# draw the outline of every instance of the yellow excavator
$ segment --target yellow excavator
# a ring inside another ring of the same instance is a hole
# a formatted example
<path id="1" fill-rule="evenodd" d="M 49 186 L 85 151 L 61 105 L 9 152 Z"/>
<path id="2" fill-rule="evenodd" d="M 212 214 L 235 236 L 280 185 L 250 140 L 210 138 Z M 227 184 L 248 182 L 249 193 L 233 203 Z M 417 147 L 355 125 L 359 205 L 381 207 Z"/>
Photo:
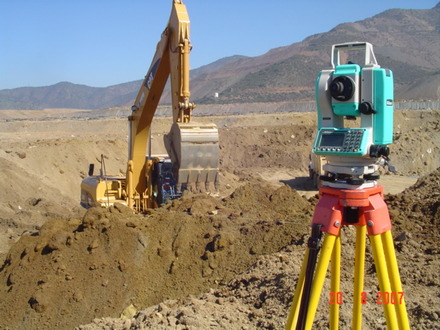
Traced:
<path id="1" fill-rule="evenodd" d="M 168 24 L 161 36 L 153 59 L 133 105 L 131 114 L 128 118 L 129 128 L 128 159 L 126 177 L 106 175 L 102 157 L 100 175 L 93 175 L 93 163 L 89 168 L 89 175 L 81 183 L 81 205 L 87 207 L 100 205 L 109 207 L 115 203 L 123 203 L 137 212 L 144 212 L 148 209 L 157 207 L 168 200 L 178 198 L 185 189 L 198 189 L 211 191 L 213 187 L 216 191 L 219 185 L 218 164 L 219 139 L 218 130 L 215 124 L 203 124 L 191 122 L 191 116 L 195 105 L 190 101 L 189 76 L 189 58 L 192 47 L 190 43 L 190 22 L 186 7 L 180 0 L 173 0 L 172 10 Z M 171 77 L 171 87 L 173 120 L 170 132 L 163 137 L 168 156 L 153 156 L 147 153 L 147 148 L 150 142 L 152 121 L 168 77 Z"/>

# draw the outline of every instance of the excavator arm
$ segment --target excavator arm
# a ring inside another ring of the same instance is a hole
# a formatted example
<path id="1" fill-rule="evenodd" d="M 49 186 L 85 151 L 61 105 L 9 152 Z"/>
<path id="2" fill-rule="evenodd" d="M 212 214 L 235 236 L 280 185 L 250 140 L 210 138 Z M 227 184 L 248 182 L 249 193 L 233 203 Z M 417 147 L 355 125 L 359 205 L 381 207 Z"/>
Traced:
<path id="1" fill-rule="evenodd" d="M 171 77 L 171 90 L 173 117 L 173 123 L 169 134 L 165 135 L 164 140 L 165 146 L 172 163 L 174 177 L 179 191 L 181 187 L 204 184 L 208 191 L 212 183 L 217 190 L 218 184 L 218 131 L 215 124 L 203 124 L 191 123 L 191 115 L 195 105 L 190 102 L 189 73 L 190 69 L 189 62 L 191 48 L 190 41 L 190 21 L 185 5 L 180 0 L 174 0 L 169 22 L 161 37 L 151 64 L 132 107 L 132 113 L 129 117 L 129 145 L 126 184 L 127 204 L 138 210 L 154 206 L 151 201 L 153 192 L 152 187 L 152 161 L 146 158 L 146 152 L 150 137 L 151 126 L 156 109 L 169 76 Z"/>

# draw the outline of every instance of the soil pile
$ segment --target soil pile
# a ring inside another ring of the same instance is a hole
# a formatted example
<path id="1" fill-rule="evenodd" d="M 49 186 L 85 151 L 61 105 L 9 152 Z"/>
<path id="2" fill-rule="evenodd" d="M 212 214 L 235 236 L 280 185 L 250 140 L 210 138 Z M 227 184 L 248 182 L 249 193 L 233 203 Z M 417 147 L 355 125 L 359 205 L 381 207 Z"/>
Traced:
<path id="1" fill-rule="evenodd" d="M 306 125 L 300 121 L 296 124 L 273 126 L 243 127 L 224 128 L 220 133 L 222 149 L 221 166 L 226 169 L 236 168 L 285 167 L 295 169 L 307 169 L 309 160 L 309 156 L 313 141 L 316 128 L 310 124 Z"/>
<path id="2" fill-rule="evenodd" d="M 83 140 L 72 137 L 58 138 L 47 138 L 45 132 L 41 138 L 27 139 L 22 139 L 20 135 L 10 140 L 4 139 L 0 153 L 0 180 L 2 189 L 0 189 L 0 260 L 4 261 L 3 256 L 9 249 L 8 241 L 15 241 L 25 231 L 38 229 L 47 220 L 52 218 L 63 219 L 71 217 L 79 217 L 85 213 L 79 205 L 78 201 L 80 194 L 79 188 L 81 180 L 87 175 L 88 162 L 96 162 L 97 153 L 92 149 L 98 148 L 108 155 L 106 161 L 107 168 L 117 175 L 124 167 L 116 162 L 123 159 L 119 156 L 126 153 L 122 146 L 127 147 L 122 141 L 112 139 L 101 141 L 91 141 L 87 138 Z"/>
<path id="3" fill-rule="evenodd" d="M 305 240 L 309 230 L 304 227 L 302 238 L 275 253 L 259 256 L 256 262 L 244 272 L 236 276 L 228 283 L 199 296 L 191 296 L 181 299 L 171 299 L 137 313 L 134 317 L 115 319 L 107 318 L 97 319 L 91 324 L 81 326 L 77 329 L 89 330 L 110 327 L 114 329 L 140 329 L 144 328 L 161 329 L 205 329 L 213 327 L 224 329 L 243 329 L 252 328 L 281 329 L 285 327 L 292 298 L 305 250 Z M 438 294 L 440 288 L 438 235 L 432 235 L 436 231 L 420 236 L 404 224 L 403 220 L 414 214 L 413 223 L 438 223 L 438 213 L 439 169 L 430 175 L 420 178 L 416 185 L 395 196 L 387 196 L 392 217 L 397 224 L 393 228 L 396 250 L 410 324 L 417 329 L 431 329 L 440 327 L 440 314 L 437 307 L 440 302 Z M 367 295 L 367 302 L 363 307 L 363 327 L 367 329 L 386 329 L 386 323 L 381 303 L 377 278 L 369 244 L 367 244 L 364 291 Z M 341 285 L 344 301 L 341 306 L 340 323 L 341 328 L 351 328 L 354 250 L 354 231 L 352 227 L 345 227 L 343 235 Z M 322 293 L 314 325 L 315 328 L 327 328 L 329 316 L 329 284 L 327 280 Z M 432 210 L 424 215 L 417 211 L 413 212 L 414 207 Z M 412 195 L 415 202 L 408 206 L 406 202 Z"/>
<path id="4" fill-rule="evenodd" d="M 94 163 L 99 169 L 100 154 L 104 155 L 107 174 L 125 174 L 127 149 L 127 128 L 126 119 L 72 120 L 63 119 L 51 120 L 24 120 L 0 121 L 0 136 L 2 143 L 0 154 L 0 183 L 0 262 L 4 257 L 10 246 L 24 231 L 37 229 L 49 218 L 79 217 L 83 211 L 78 209 L 81 181 L 87 174 L 88 163 Z M 220 130 L 221 194 L 227 196 L 246 182 L 269 182 L 276 187 L 285 182 L 298 190 L 314 193 L 311 181 L 307 180 L 308 175 L 307 168 L 316 125 L 316 113 L 284 113 L 268 115 L 254 114 L 250 115 L 215 117 L 198 117 L 196 121 L 216 123 Z M 435 170 L 440 162 L 440 111 L 429 110 L 425 111 L 395 111 L 395 142 L 390 146 L 392 162 L 403 175 L 425 175 Z M 153 153 L 163 153 L 163 134 L 169 132 L 170 118 L 155 118 L 152 137 Z M 32 119 L 32 112 L 27 111 L 28 115 Z"/>
<path id="5" fill-rule="evenodd" d="M 225 284 L 256 261 L 259 254 L 271 254 L 300 239 L 312 212 L 312 206 L 295 191 L 286 186 L 275 190 L 255 184 L 242 187 L 230 197 L 222 200 L 205 195 L 185 194 L 182 199 L 174 201 L 146 216 L 134 215 L 125 207 L 118 205 L 108 211 L 100 208 L 91 208 L 81 220 L 53 220 L 44 224 L 40 230 L 23 235 L 10 251 L 0 271 L 0 316 L 0 327 L 21 328 L 68 328 L 89 322 L 96 317 L 111 316 L 117 318 L 127 306 L 134 305 L 138 309 L 157 304 L 167 299 L 202 293 L 221 284 Z M 300 216 L 294 218 L 298 223 L 291 223 L 293 213 Z"/>
<path id="6" fill-rule="evenodd" d="M 397 168 L 400 173 L 408 175 L 426 175 L 437 169 L 440 163 L 440 111 L 432 111 L 423 112 L 396 112 L 396 118 L 394 132 L 394 143 L 390 145 L 391 161 Z"/>
<path id="7" fill-rule="evenodd" d="M 412 232 L 418 232 L 425 235 L 432 234 L 438 235 L 440 231 L 440 167 L 438 169 L 429 174 L 418 179 L 416 183 L 402 192 L 396 195 L 389 195 L 386 199 L 388 204 L 392 210 L 391 215 L 393 222 L 399 226 L 399 228 Z"/>

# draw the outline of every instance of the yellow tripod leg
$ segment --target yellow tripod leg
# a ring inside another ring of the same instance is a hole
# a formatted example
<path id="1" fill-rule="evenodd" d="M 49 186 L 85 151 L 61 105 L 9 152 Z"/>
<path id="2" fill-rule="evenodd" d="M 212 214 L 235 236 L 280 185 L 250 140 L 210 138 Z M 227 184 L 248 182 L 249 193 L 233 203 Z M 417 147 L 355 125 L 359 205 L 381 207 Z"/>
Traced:
<path id="1" fill-rule="evenodd" d="M 287 322 L 285 330 L 293 330 L 296 325 L 298 318 L 303 289 L 304 284 L 304 280 L 307 266 L 307 262 L 309 257 L 309 253 L 310 249 L 307 248 L 302 264 L 300 273 L 294 294 L 292 303 Z"/>
<path id="2" fill-rule="evenodd" d="M 321 248 L 320 254 L 313 281 L 308 310 L 305 326 L 305 329 L 309 330 L 312 329 L 313 322 L 316 313 L 326 274 L 337 236 L 330 234 L 325 234 L 325 238 Z"/>
<path id="3" fill-rule="evenodd" d="M 376 235 L 369 235 L 370 240 L 372 248 L 373 256 L 376 268 L 377 277 L 379 282 L 379 285 L 381 292 L 380 294 L 384 295 L 391 292 L 391 288 L 390 279 L 388 272 L 383 244 L 382 245 L 381 233 Z M 388 329 L 398 329 L 398 324 L 397 319 L 396 312 L 392 304 L 387 304 L 382 302 Z"/>
<path id="4" fill-rule="evenodd" d="M 330 308 L 330 330 L 337 330 L 339 323 L 339 304 L 338 297 L 340 290 L 340 276 L 341 254 L 341 240 L 340 236 L 336 236 L 335 242 L 331 258 L 331 294 L 330 298 L 332 298 L 332 294 L 334 299 L 331 303 Z"/>
<path id="5" fill-rule="evenodd" d="M 394 305 L 397 315 L 399 329 L 410 329 L 406 307 L 405 302 L 403 290 L 401 283 L 397 260 L 395 253 L 391 230 L 381 234 L 384 246 L 388 269 L 389 274 L 391 274 L 390 278 L 391 286 L 392 291 L 395 296 L 396 300 Z"/>
<path id="6" fill-rule="evenodd" d="M 365 260 L 366 238 L 366 226 L 365 225 L 361 226 L 356 226 L 356 243 L 355 266 L 354 289 L 353 315 L 352 322 L 352 329 L 362 329 L 362 299 L 361 295 L 363 291 L 364 276 Z"/>

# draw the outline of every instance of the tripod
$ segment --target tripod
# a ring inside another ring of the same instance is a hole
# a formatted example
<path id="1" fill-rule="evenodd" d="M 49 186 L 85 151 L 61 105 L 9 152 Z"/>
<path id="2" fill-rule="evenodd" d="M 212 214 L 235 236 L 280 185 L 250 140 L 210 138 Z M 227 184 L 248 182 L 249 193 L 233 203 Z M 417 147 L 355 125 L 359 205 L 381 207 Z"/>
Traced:
<path id="1" fill-rule="evenodd" d="M 363 290 L 366 238 L 367 231 L 369 237 L 380 290 L 380 296 L 383 307 L 388 329 L 409 329 L 409 325 L 401 282 L 391 234 L 391 224 L 387 206 L 383 199 L 383 188 L 379 184 L 373 187 L 360 189 L 345 189 L 322 186 L 319 191 L 320 199 L 315 209 L 312 224 L 312 232 L 302 265 L 286 327 L 289 330 L 311 329 L 330 260 L 331 260 L 330 329 L 337 329 L 339 321 L 339 307 L 342 302 L 342 294 L 339 289 L 340 283 L 341 244 L 340 233 L 341 226 L 348 225 L 356 226 L 355 272 L 354 281 L 354 295 L 352 321 L 352 329 L 362 329 L 362 304 L 366 304 L 366 294 Z M 321 246 L 322 233 L 324 233 L 324 239 Z M 321 251 L 318 261 L 319 249 Z"/>

